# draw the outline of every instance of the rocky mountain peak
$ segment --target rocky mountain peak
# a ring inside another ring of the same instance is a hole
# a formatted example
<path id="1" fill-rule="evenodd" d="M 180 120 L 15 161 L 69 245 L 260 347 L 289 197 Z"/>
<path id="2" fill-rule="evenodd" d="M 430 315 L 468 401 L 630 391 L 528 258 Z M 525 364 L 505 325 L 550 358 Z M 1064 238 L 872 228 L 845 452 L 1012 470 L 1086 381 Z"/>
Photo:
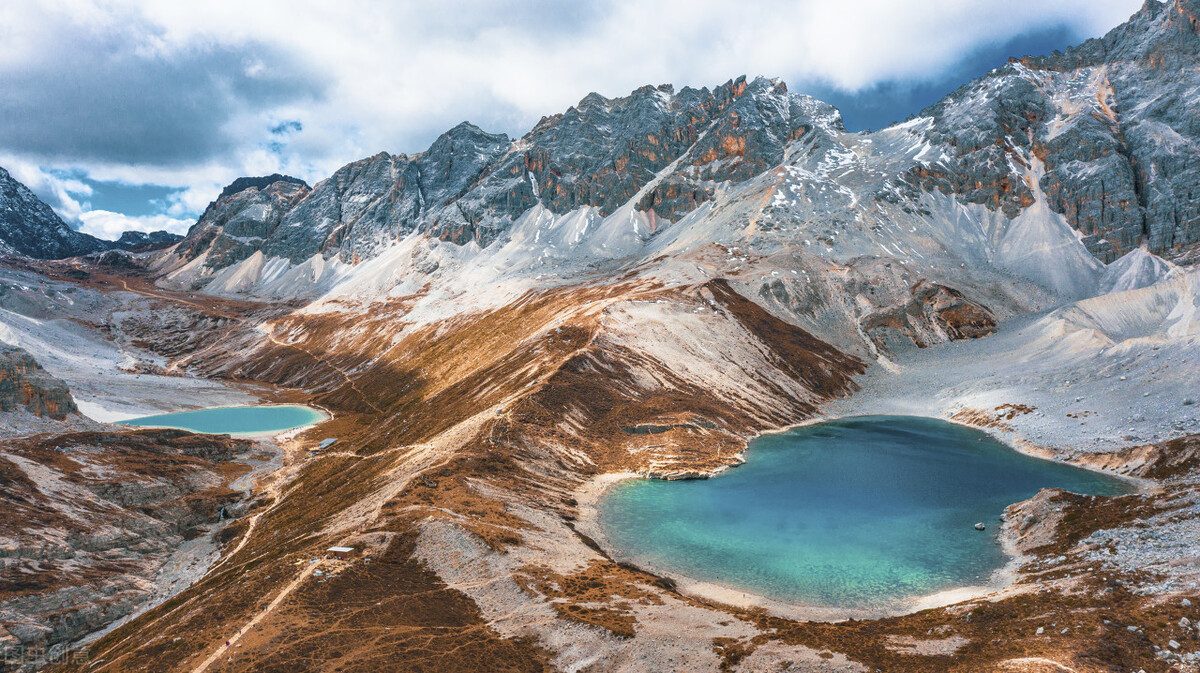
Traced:
<path id="1" fill-rule="evenodd" d="M 921 114 L 931 122 L 925 134 L 944 159 L 914 168 L 917 182 L 1002 211 L 1010 218 L 1042 198 L 1078 232 L 1090 253 L 1107 263 L 1145 243 L 1154 254 L 1164 254 L 1200 240 L 1200 208 L 1192 197 L 1200 181 L 1200 166 L 1193 149 L 1200 138 L 1200 104 L 1188 92 L 1200 87 L 1200 43 L 1195 18 L 1199 0 L 1178 0 L 1166 5 L 1150 0 L 1126 22 L 1102 36 L 1052 55 L 1017 59 L 956 91 Z"/>
<path id="2" fill-rule="evenodd" d="M 302 186 L 306 189 L 310 187 L 304 180 L 290 176 L 276 173 L 267 176 L 253 177 L 240 177 L 224 188 L 217 200 L 222 199 L 250 188 L 263 189 L 278 182 Z"/>
<path id="3" fill-rule="evenodd" d="M 337 253 L 347 263 L 370 256 L 381 247 L 421 227 L 452 243 L 489 245 L 527 210 L 539 204 L 557 215 L 587 206 L 609 215 L 652 182 L 656 183 L 636 207 L 651 214 L 652 222 L 675 219 L 712 197 L 715 184 L 751 178 L 782 160 L 785 146 L 817 126 L 840 131 L 840 116 L 835 109 L 808 97 L 795 95 L 780 80 L 740 76 L 712 89 L 648 84 L 614 99 L 593 92 L 562 113 L 545 117 L 517 142 L 464 121 L 437 138 L 425 152 L 409 156 L 383 153 L 346 165 L 303 197 L 277 224 L 257 227 L 269 233 L 258 244 L 242 236 L 233 247 L 249 255 L 250 246 L 298 262 L 315 254 Z M 681 158 L 679 168 L 668 176 L 660 172 Z M 194 240 L 205 228 L 188 235 Z M 221 219 L 207 215 L 201 221 Z"/>
<path id="4" fill-rule="evenodd" d="M 40 259 L 58 259 L 82 255 L 110 248 L 109 243 L 73 229 L 64 222 L 52 208 L 4 169 L 0 167 L 0 253 L 8 252 Z"/>
<path id="5" fill-rule="evenodd" d="M 210 203 L 196 224 L 192 226 L 176 252 L 190 261 L 207 252 L 206 262 L 214 266 L 227 266 L 241 261 L 256 252 L 278 225 L 284 214 L 307 196 L 311 190 L 304 180 L 279 174 L 266 176 L 238 178 L 224 189 L 216 200 Z"/>
<path id="6" fill-rule="evenodd" d="M 511 139 L 505 133 L 494 134 L 485 131 L 469 121 L 463 121 L 444 133 L 435 140 L 430 149 L 436 147 L 440 142 L 451 141 L 460 141 L 507 142 Z"/>
<path id="7" fill-rule="evenodd" d="M 439 136 L 426 151 L 415 157 L 432 162 L 444 162 L 452 164 L 457 160 L 462 161 L 478 155 L 493 156 L 499 152 L 506 151 L 511 144 L 511 139 L 504 133 L 495 134 L 487 132 L 472 123 L 464 121 Z"/>
<path id="8" fill-rule="evenodd" d="M 168 247 L 182 240 L 183 236 L 162 230 L 150 232 L 132 231 L 123 232 L 114 245 L 120 249 L 132 252 L 145 252 Z"/>
<path id="9" fill-rule="evenodd" d="M 311 187 L 303 180 L 298 178 L 279 174 L 253 177 L 249 176 L 239 177 L 225 187 L 215 200 L 209 203 L 201 217 L 198 224 L 208 218 L 209 214 L 219 209 L 218 206 L 231 200 L 242 202 L 255 199 L 255 194 L 268 191 L 288 198 L 307 194 Z M 197 225 L 192 226 L 193 231 Z"/>
<path id="10" fill-rule="evenodd" d="M 427 151 L 422 153 L 418 161 L 422 187 L 420 196 L 426 208 L 443 205 L 463 194 L 492 162 L 509 150 L 513 141 L 505 134 L 495 134 L 489 133 L 468 122 L 463 122 L 437 138 Z"/>
<path id="11" fill-rule="evenodd" d="M 715 94 L 719 101 L 727 96 L 727 97 L 736 99 L 742 95 L 748 86 L 746 75 L 742 75 L 727 82 L 716 89 Z"/>
<path id="12" fill-rule="evenodd" d="M 1200 53 L 1200 0 L 1173 0 L 1169 3 L 1147 0 L 1142 7 L 1124 23 L 1112 29 L 1102 37 L 1089 39 L 1080 44 L 1046 56 L 1036 56 L 1013 59 L 1030 67 L 1061 71 L 1123 61 L 1144 61 L 1152 67 L 1184 67 Z"/>

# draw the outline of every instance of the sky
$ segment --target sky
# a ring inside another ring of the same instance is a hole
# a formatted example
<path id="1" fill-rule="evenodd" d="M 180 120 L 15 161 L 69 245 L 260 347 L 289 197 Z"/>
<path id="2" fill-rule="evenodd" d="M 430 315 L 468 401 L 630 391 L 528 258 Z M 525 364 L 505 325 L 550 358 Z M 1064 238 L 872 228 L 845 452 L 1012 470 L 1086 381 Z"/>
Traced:
<path id="1" fill-rule="evenodd" d="M 592 91 L 615 98 L 647 83 L 713 87 L 739 75 L 781 77 L 792 91 L 808 93 L 841 107 L 849 130 L 884 127 L 917 111 L 1011 56 L 1046 53 L 1102 34 L 1135 13 L 1141 0 L 740 0 L 565 0 L 404 2 L 400 1 L 214 0 L 194 4 L 168 0 L 5 0 L 0 6 L 0 163 L 75 227 L 110 240 L 126 229 L 185 231 L 224 186 L 239 176 L 286 173 L 315 183 L 350 161 L 381 152 L 420 153 L 442 132 L 467 119 L 486 130 L 520 137 L 543 116 L 563 111 Z"/>

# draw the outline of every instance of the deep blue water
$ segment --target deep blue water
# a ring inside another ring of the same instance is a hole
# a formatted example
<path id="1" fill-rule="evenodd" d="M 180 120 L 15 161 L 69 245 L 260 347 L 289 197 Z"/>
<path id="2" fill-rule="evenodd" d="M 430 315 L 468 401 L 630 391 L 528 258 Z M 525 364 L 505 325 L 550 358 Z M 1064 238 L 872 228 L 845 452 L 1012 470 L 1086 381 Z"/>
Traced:
<path id="1" fill-rule="evenodd" d="M 984 583 L 1008 560 L 997 541 L 999 517 L 1007 505 L 1032 497 L 1042 487 L 1056 487 L 1087 494 L 1115 494 L 1129 491 L 1126 482 L 1094 472 L 1022 455 L 981 431 L 929 418 L 874 416 L 833 421 L 760 437 L 751 443 L 745 464 L 711 479 L 683 481 L 629 480 L 614 486 L 600 502 L 600 521 L 607 538 L 620 554 L 662 570 L 787 601 L 850 608 L 886 608 L 906 599 L 950 588 Z M 988 526 L 983 533 L 972 528 L 980 520 Z"/>
<path id="2" fill-rule="evenodd" d="M 121 425 L 176 428 L 200 433 L 223 434 L 254 434 L 284 431 L 324 420 L 325 416 L 316 409 L 298 405 L 267 405 L 263 406 L 224 407 L 150 416 L 121 421 Z"/>

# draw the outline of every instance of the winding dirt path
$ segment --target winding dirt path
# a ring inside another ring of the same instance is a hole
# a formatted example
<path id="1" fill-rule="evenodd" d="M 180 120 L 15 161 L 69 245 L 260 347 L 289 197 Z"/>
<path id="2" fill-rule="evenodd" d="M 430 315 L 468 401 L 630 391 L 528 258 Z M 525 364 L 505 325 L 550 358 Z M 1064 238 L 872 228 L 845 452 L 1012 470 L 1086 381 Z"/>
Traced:
<path id="1" fill-rule="evenodd" d="M 326 565 L 323 560 L 316 563 L 310 563 L 302 572 L 280 591 L 267 607 L 256 614 L 232 636 L 207 658 L 191 670 L 191 673 L 202 673 L 218 660 L 246 634 L 254 628 L 262 619 L 268 615 L 279 605 L 297 588 L 317 570 Z"/>

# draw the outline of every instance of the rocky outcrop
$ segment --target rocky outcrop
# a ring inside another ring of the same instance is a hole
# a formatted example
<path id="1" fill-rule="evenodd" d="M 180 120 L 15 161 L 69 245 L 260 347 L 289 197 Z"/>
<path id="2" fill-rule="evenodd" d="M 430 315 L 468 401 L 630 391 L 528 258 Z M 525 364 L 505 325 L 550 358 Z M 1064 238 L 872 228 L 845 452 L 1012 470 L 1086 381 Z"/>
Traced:
<path id="1" fill-rule="evenodd" d="M 306 184 L 287 180 L 279 180 L 260 187 L 261 179 L 247 179 L 245 188 L 231 193 L 228 187 L 221 197 L 209 205 L 197 224 L 192 226 L 187 235 L 175 252 L 185 259 L 194 259 L 202 254 L 206 255 L 205 264 L 212 268 L 220 268 L 242 261 L 261 248 L 267 238 L 275 232 L 286 212 L 310 192 Z"/>
<path id="2" fill-rule="evenodd" d="M 922 348 L 948 341 L 982 337 L 993 333 L 998 325 L 995 318 L 987 308 L 967 298 L 960 292 L 947 286 L 922 280 L 912 286 L 910 300 L 902 305 L 873 312 L 863 317 L 860 323 L 861 328 L 881 350 L 889 350 L 889 344 L 894 344 L 897 338 L 910 341 Z"/>
<path id="3" fill-rule="evenodd" d="M 110 248 L 110 243 L 72 229 L 45 203 L 39 199 L 24 185 L 11 176 L 6 170 L 0 167 L 0 254 L 17 254 L 40 259 L 58 259 L 82 255 Z"/>
<path id="4" fill-rule="evenodd" d="M 916 167 L 910 174 L 915 183 L 1001 210 L 1010 217 L 1034 200 L 1029 180 L 1037 179 L 1053 210 L 1064 215 L 1092 253 L 1107 263 L 1145 243 L 1153 253 L 1165 254 L 1200 241 L 1200 208 L 1193 196 L 1200 187 L 1200 127 L 1195 123 L 1200 104 L 1188 93 L 1200 85 L 1195 62 L 1200 50 L 1195 0 L 1176 0 L 1166 5 L 1150 0 L 1130 20 L 1103 36 L 1057 54 L 1016 60 L 965 86 L 920 114 L 929 121 L 926 137 L 943 159 Z M 1033 155 L 1045 163 L 1045 173 L 1036 177 L 1030 170 Z"/>
<path id="5" fill-rule="evenodd" d="M 283 258 L 297 264 L 317 254 L 351 263 L 371 257 L 384 247 L 418 229 L 461 246 L 472 241 L 485 247 L 503 235 L 518 217 L 538 204 L 556 215 L 587 207 L 607 216 L 636 198 L 634 208 L 647 214 L 652 232 L 663 222 L 675 220 L 711 198 L 717 184 L 748 180 L 783 161 L 787 145 L 816 128 L 841 129 L 837 110 L 810 97 L 790 93 L 782 82 L 760 78 L 749 82 L 742 76 L 712 90 L 646 86 L 615 100 L 592 93 L 564 113 L 544 118 L 515 144 L 504 134 L 489 134 L 466 121 L 442 135 L 423 153 L 412 155 L 381 153 L 345 166 L 310 190 L 293 179 L 264 183 L 271 178 L 243 178 L 230 185 L 190 231 L 177 252 L 187 261 L 206 253 L 203 277 L 261 251 L 269 258 Z"/>
<path id="6" fill-rule="evenodd" d="M 24 410 L 39 416 L 61 419 L 79 412 L 65 382 L 49 374 L 23 349 L 0 344 L 0 411 L 7 412 Z"/>
<path id="7" fill-rule="evenodd" d="M 510 144 L 507 136 L 490 134 L 466 122 L 440 136 L 425 153 L 412 156 L 381 153 L 345 166 L 311 189 L 300 180 L 283 176 L 241 178 L 227 187 L 193 227 L 177 252 L 187 261 L 205 254 L 202 266 L 212 272 L 242 261 L 258 251 L 297 263 L 316 255 L 341 255 L 347 262 L 369 257 L 384 245 L 411 232 L 430 212 L 444 209 L 464 192 Z"/>
<path id="8" fill-rule="evenodd" d="M 249 177 L 241 177 L 234 180 L 230 185 L 226 186 L 218 196 L 217 201 L 251 188 L 263 190 L 278 182 L 293 184 L 307 189 L 309 186 L 303 179 L 276 173 L 267 176 Z"/>
<path id="9" fill-rule="evenodd" d="M 468 205 L 455 230 L 442 223 L 434 230 L 444 238 L 460 243 L 473 238 L 485 245 L 495 238 L 519 215 L 538 203 L 558 215 L 586 205 L 607 216 L 641 193 L 635 208 L 653 215 L 650 221 L 676 219 L 710 198 L 716 185 L 726 181 L 741 182 L 783 161 L 785 146 L 818 124 L 840 125 L 840 115 L 832 108 L 806 96 L 789 94 L 784 83 L 760 77 L 750 82 L 741 76 L 711 90 L 686 87 L 677 93 L 671 85 L 641 87 L 625 98 L 607 99 L 593 92 L 563 114 L 545 118 L 517 144 L 521 150 L 508 154 L 483 182 L 463 198 Z M 677 161 L 671 172 L 662 172 Z"/>
<path id="10" fill-rule="evenodd" d="M 160 569 L 187 542 L 205 536 L 214 525 L 242 514 L 241 492 L 228 488 L 231 480 L 246 468 L 229 462 L 250 448 L 250 442 L 163 429 L 128 432 L 83 432 L 9 441 L 0 449 L 0 536 L 0 659 L 2 670 L 29 671 L 60 653 L 66 645 L 131 613 L 154 594 L 161 600 L 174 591 Z M 202 556 L 172 571 L 186 584 L 187 573 L 203 570 Z"/>

